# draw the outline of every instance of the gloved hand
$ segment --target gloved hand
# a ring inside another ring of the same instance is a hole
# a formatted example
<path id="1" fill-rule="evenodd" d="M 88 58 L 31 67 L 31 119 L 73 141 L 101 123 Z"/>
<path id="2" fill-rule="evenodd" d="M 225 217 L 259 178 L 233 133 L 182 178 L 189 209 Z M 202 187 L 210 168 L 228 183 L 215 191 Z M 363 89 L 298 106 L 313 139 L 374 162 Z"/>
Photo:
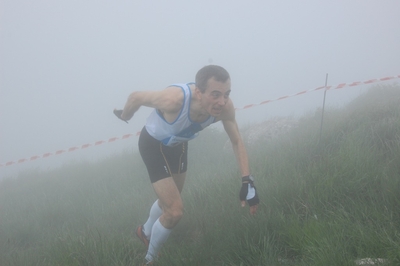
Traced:
<path id="1" fill-rule="evenodd" d="M 121 118 L 121 117 L 123 110 L 120 110 L 114 109 L 113 113 L 120 119 L 123 121 L 124 121 L 127 123 L 129 122 L 125 120 Z"/>
<path id="2" fill-rule="evenodd" d="M 242 186 L 240 190 L 239 199 L 240 197 L 242 207 L 246 206 L 246 200 L 249 205 L 250 207 L 250 211 L 251 215 L 256 213 L 259 202 L 259 200 L 256 189 L 254 185 L 254 178 L 250 175 L 242 177 Z"/>

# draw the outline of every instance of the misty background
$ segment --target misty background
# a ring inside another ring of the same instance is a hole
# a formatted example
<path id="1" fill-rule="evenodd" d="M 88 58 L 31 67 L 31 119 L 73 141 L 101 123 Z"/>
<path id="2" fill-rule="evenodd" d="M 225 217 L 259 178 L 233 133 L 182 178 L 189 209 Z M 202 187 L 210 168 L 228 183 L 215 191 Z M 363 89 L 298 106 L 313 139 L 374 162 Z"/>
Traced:
<path id="1" fill-rule="evenodd" d="M 47 1 L 5 0 L 0 3 L 0 29 L 1 39 L 0 62 L 0 164 L 50 152 L 82 145 L 138 132 L 142 128 L 151 109 L 142 107 L 128 124 L 116 119 L 112 112 L 114 108 L 122 109 L 129 94 L 136 90 L 160 90 L 171 84 L 191 82 L 199 69 L 208 64 L 222 65 L 230 73 L 232 82 L 231 96 L 236 108 L 323 86 L 328 72 L 328 86 L 399 75 L 400 43 L 400 2 L 395 0 L 381 1 L 364 0 L 327 2 L 323 1 L 153 1 Z M 239 126 L 257 123 L 274 116 L 301 115 L 322 105 L 323 91 L 317 91 L 236 112 Z M 28 167 L 49 168 L 73 160 L 93 160 L 119 153 L 124 150 L 137 151 L 137 136 L 128 139 L 28 162 L 0 168 L 0 177 L 15 173 Z M 327 106 L 341 106 L 369 87 L 365 85 L 327 92 Z"/>

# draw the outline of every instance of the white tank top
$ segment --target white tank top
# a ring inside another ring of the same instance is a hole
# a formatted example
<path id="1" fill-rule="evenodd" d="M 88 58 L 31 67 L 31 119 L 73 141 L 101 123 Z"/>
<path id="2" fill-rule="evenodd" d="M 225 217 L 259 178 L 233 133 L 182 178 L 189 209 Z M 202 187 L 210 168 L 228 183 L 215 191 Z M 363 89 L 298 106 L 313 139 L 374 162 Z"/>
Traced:
<path id="1" fill-rule="evenodd" d="M 215 122 L 215 117 L 210 116 L 204 121 L 200 123 L 194 122 L 190 118 L 191 90 L 189 86 L 195 83 L 189 83 L 185 84 L 174 84 L 170 86 L 180 87 L 184 94 L 184 98 L 182 107 L 178 116 L 172 123 L 167 122 L 160 112 L 155 108 L 148 118 L 145 127 L 149 134 L 156 139 L 160 141 L 167 146 L 174 146 L 178 144 L 192 139 L 198 136 L 198 132 L 202 130 L 206 127 Z"/>

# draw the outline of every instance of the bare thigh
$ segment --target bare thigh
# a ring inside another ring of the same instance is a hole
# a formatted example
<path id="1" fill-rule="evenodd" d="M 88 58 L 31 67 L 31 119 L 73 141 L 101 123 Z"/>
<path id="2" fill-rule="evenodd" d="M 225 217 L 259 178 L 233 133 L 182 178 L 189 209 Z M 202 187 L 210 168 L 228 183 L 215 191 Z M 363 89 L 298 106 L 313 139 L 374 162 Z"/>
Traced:
<path id="1" fill-rule="evenodd" d="M 186 176 L 186 171 L 185 173 L 177 174 L 173 174 L 173 179 L 180 193 L 181 193 L 183 189 Z"/>
<path id="2" fill-rule="evenodd" d="M 171 186 L 170 181 L 161 182 L 157 181 L 158 182 L 153 183 L 153 187 L 158 197 L 159 201 L 158 200 L 159 206 L 163 209 L 164 209 L 163 205 L 165 205 L 165 207 L 168 207 L 168 202 L 172 200 L 173 201 L 175 197 L 169 197 L 169 195 L 172 195 L 176 192 L 173 192 L 174 189 L 167 188 Z M 186 173 L 181 173 L 183 174 L 174 174 L 172 178 L 175 184 L 176 188 L 178 189 L 179 194 L 182 192 L 184 185 L 186 177 Z M 167 193 L 165 193 L 164 189 L 168 189 Z M 171 178 L 167 178 L 167 179 L 171 179 Z M 165 183 L 166 185 L 163 184 Z M 168 194 L 166 195 L 163 194 Z M 164 204 L 162 203 L 165 202 Z"/>

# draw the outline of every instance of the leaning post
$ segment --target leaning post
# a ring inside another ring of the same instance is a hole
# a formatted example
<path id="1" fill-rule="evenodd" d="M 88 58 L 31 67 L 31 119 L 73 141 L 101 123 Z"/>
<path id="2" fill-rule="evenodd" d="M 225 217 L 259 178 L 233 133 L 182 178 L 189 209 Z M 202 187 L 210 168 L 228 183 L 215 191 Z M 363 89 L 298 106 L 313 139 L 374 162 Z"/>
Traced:
<path id="1" fill-rule="evenodd" d="M 319 139 L 319 143 L 321 143 L 322 133 L 323 121 L 324 117 L 325 103 L 327 87 L 328 73 L 326 75 L 325 85 L 323 101 L 322 111 L 321 115 L 320 132 Z"/>

